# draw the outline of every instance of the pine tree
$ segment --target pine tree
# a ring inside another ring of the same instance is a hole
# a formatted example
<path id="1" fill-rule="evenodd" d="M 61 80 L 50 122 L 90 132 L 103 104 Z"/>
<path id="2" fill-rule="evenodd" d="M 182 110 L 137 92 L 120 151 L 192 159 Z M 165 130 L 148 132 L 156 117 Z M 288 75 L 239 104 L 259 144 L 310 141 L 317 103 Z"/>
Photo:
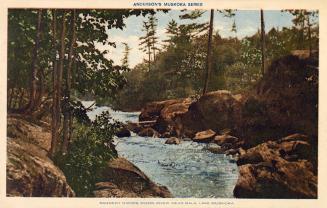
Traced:
<path id="1" fill-rule="evenodd" d="M 121 43 L 125 46 L 124 47 L 123 57 L 121 61 L 122 63 L 122 67 L 130 68 L 129 67 L 129 61 L 128 57 L 129 59 L 129 54 L 131 49 L 128 45 L 127 43 Z"/>
<path id="2" fill-rule="evenodd" d="M 141 45 L 140 49 L 148 55 L 148 60 L 146 60 L 146 61 L 148 65 L 148 69 L 150 72 L 151 68 L 151 57 L 152 53 L 151 49 L 152 45 L 152 39 L 150 31 L 150 26 L 148 22 L 144 21 L 142 31 L 145 32 L 145 35 L 139 38 L 141 41 L 139 45 L 140 47 Z"/>
<path id="3" fill-rule="evenodd" d="M 163 47 L 167 48 L 172 47 L 176 47 L 177 43 L 178 36 L 179 34 L 179 30 L 177 22 L 173 19 L 168 23 L 166 30 L 166 33 L 169 39 L 162 41 L 167 44 Z"/>
<path id="4" fill-rule="evenodd" d="M 157 32 L 156 29 L 157 31 L 157 21 L 158 21 L 156 17 L 155 17 L 153 13 L 152 15 L 149 16 L 148 21 L 148 22 L 150 29 L 149 35 L 152 37 L 150 37 L 152 44 L 151 49 L 153 52 L 153 61 L 157 60 L 156 59 L 156 51 L 160 50 L 159 49 L 157 46 L 158 42 L 158 37 L 156 36 Z"/>

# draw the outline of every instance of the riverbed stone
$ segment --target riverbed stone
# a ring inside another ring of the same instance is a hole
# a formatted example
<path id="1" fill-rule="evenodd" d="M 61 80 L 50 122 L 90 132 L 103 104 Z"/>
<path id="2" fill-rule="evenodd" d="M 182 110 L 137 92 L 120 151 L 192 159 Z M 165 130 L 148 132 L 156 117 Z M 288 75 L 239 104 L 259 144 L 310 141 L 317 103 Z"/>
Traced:
<path id="1" fill-rule="evenodd" d="M 224 154 L 224 150 L 221 148 L 222 147 L 214 143 L 209 143 L 207 148 L 208 150 L 209 151 L 216 154 Z"/>
<path id="2" fill-rule="evenodd" d="M 142 129 L 138 134 L 139 136 L 146 137 L 158 137 L 159 135 L 159 133 L 152 128 L 148 127 L 149 128 Z"/>
<path id="3" fill-rule="evenodd" d="M 125 127 L 124 127 L 120 129 L 119 129 L 117 133 L 116 132 L 116 136 L 120 138 L 123 137 L 130 137 L 131 135 L 130 131 Z"/>
<path id="4" fill-rule="evenodd" d="M 198 142 L 207 143 L 213 140 L 213 139 L 215 135 L 217 133 L 210 129 L 196 133 L 194 139 L 193 137 L 193 141 Z"/>
<path id="5" fill-rule="evenodd" d="M 165 142 L 165 144 L 180 144 L 181 143 L 180 139 L 179 139 L 175 137 L 172 137 L 168 138 Z"/>

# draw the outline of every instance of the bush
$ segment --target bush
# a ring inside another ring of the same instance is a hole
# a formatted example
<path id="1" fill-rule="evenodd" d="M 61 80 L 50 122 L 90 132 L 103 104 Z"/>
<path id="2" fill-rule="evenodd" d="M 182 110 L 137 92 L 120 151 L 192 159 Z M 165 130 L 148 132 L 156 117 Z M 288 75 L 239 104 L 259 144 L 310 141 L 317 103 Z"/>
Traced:
<path id="1" fill-rule="evenodd" d="M 92 192 L 96 183 L 101 181 L 101 173 L 107 162 L 113 158 L 117 157 L 117 153 L 112 144 L 112 140 L 120 125 L 119 123 L 113 122 L 108 112 L 105 112 L 96 117 L 95 121 L 92 121 L 91 125 L 79 124 L 75 127 L 74 132 L 73 139 L 67 154 L 63 155 L 60 153 L 55 157 L 55 161 L 64 173 L 70 185 L 75 192 L 77 196 L 82 197 L 92 196 Z"/>

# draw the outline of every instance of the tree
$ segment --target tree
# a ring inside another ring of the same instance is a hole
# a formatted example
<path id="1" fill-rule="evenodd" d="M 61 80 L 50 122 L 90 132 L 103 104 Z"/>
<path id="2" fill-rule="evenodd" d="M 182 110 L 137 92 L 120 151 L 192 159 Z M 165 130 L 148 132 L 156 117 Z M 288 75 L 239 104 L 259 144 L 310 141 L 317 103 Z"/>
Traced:
<path id="1" fill-rule="evenodd" d="M 148 55 L 148 59 L 147 61 L 148 65 L 148 69 L 150 72 L 151 68 L 151 53 L 152 55 L 151 47 L 153 46 L 152 42 L 152 38 L 151 33 L 150 26 L 148 22 L 144 21 L 142 31 L 145 32 L 145 35 L 139 38 L 141 41 L 139 45 L 140 46 L 141 46 L 140 50 L 141 50 L 147 54 Z"/>
<path id="2" fill-rule="evenodd" d="M 71 29 L 71 41 L 69 49 L 68 58 L 68 65 L 66 71 L 66 84 L 64 101 L 63 110 L 63 138 L 62 151 L 63 153 L 67 153 L 68 146 L 70 141 L 72 128 L 72 122 L 70 105 L 71 99 L 70 101 L 71 85 L 72 76 L 71 74 L 74 57 L 74 50 L 76 46 L 76 9 L 75 9 L 71 11 L 71 23 L 70 27 Z"/>
<path id="3" fill-rule="evenodd" d="M 57 51 L 57 12 L 54 8 L 52 11 L 52 25 L 53 45 L 53 76 L 52 80 L 53 84 L 53 92 L 52 107 L 51 134 L 52 137 L 51 142 L 50 154 L 53 158 L 57 150 L 57 145 L 59 138 L 59 123 L 58 114 L 59 102 L 58 104 L 59 96 L 58 91 L 55 89 L 59 88 L 57 87 L 58 81 L 57 83 L 58 72 Z"/>
<path id="4" fill-rule="evenodd" d="M 210 75 L 211 63 L 211 46 L 212 38 L 213 24 L 214 10 L 211 10 L 210 15 L 209 29 L 208 40 L 207 52 L 206 65 L 205 82 L 203 90 L 203 95 L 207 92 L 209 80 Z M 231 17 L 235 15 L 232 10 L 218 10 L 218 12 L 223 14 L 226 17 Z"/>
<path id="5" fill-rule="evenodd" d="M 205 84 L 203 90 L 203 96 L 207 91 L 208 85 L 210 73 L 211 67 L 211 61 L 212 47 L 211 45 L 212 41 L 213 23 L 214 15 L 214 11 L 215 10 L 211 9 L 210 16 L 209 30 L 208 37 L 207 55 L 206 62 L 206 69 L 205 80 Z"/>
<path id="6" fill-rule="evenodd" d="M 173 19 L 168 23 L 166 30 L 166 33 L 169 39 L 162 41 L 167 44 L 164 46 L 166 49 L 170 47 L 176 47 L 177 43 L 177 39 L 179 34 L 179 30 L 177 22 Z"/>
<path id="7" fill-rule="evenodd" d="M 53 90 L 54 94 L 53 99 L 53 107 L 52 116 L 53 122 L 52 131 L 52 143 L 50 153 L 52 158 L 53 157 L 54 157 L 58 147 L 60 131 L 61 115 L 61 106 L 62 90 L 63 70 L 64 66 L 65 50 L 66 25 L 66 10 L 62 10 L 61 24 L 60 45 L 59 54 L 59 58 L 58 62 L 57 67 L 53 72 L 53 83 L 54 81 Z M 57 17 L 55 9 L 53 12 L 54 25 L 55 24 L 57 20 L 56 19 Z M 56 33 L 55 31 L 53 32 L 54 36 L 54 38 Z M 56 29 L 56 26 L 54 26 L 54 30 Z"/>
<path id="8" fill-rule="evenodd" d="M 263 76 L 265 72 L 265 32 L 264 15 L 262 8 L 260 11 L 261 23 L 261 70 Z"/>
<path id="9" fill-rule="evenodd" d="M 129 68 L 129 54 L 131 49 L 128 45 L 127 43 L 121 43 L 125 46 L 124 47 L 123 57 L 121 61 L 122 61 L 122 64 L 120 64 L 124 67 Z"/>
<path id="10" fill-rule="evenodd" d="M 235 39 L 236 37 L 237 29 L 235 19 L 234 19 L 231 30 L 231 32 L 234 32 L 235 34 Z"/>
<path id="11" fill-rule="evenodd" d="M 41 31 L 42 10 L 43 9 L 39 9 L 37 13 L 38 14 L 37 23 L 37 29 L 35 39 L 35 44 L 34 48 L 32 61 L 31 68 L 31 79 L 30 83 L 31 83 L 29 103 L 27 107 L 26 113 L 27 112 L 31 112 L 34 110 L 36 101 L 37 87 L 37 82 L 38 78 L 37 76 L 38 72 L 37 67 L 38 63 L 38 55 L 40 39 Z"/>
<path id="12" fill-rule="evenodd" d="M 292 20 L 294 26 L 300 30 L 298 34 L 298 48 L 303 50 L 307 47 L 308 47 L 310 56 L 311 56 L 312 50 L 312 33 L 313 19 L 317 16 L 318 12 L 319 11 L 313 10 L 283 10 L 284 12 L 288 12 L 294 16 Z"/>
<path id="13" fill-rule="evenodd" d="M 150 28 L 149 34 L 152 44 L 151 49 L 153 52 L 153 60 L 155 63 L 156 57 L 156 51 L 160 50 L 159 49 L 157 46 L 158 42 L 158 37 L 156 36 L 157 32 L 157 18 L 153 15 L 155 14 L 151 14 L 148 19 L 148 23 Z"/>

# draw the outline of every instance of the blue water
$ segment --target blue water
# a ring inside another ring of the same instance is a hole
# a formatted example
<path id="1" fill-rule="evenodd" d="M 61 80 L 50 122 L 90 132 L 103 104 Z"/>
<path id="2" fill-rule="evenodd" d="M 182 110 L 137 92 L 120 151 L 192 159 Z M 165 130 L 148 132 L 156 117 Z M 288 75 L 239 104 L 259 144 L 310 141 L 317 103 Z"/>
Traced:
<path id="1" fill-rule="evenodd" d="M 124 157 L 136 165 L 153 181 L 162 185 L 167 186 L 175 197 L 185 197 L 208 198 L 212 197 L 219 198 L 229 198 L 233 197 L 233 189 L 236 183 L 238 175 L 237 165 L 233 161 L 231 157 L 221 154 L 213 154 L 206 149 L 206 144 L 201 144 L 189 141 L 184 141 L 178 145 L 170 145 L 164 144 L 166 139 L 162 138 L 156 138 L 142 137 L 132 134 L 132 137 L 118 138 L 115 140 L 116 146 L 119 156 Z M 108 107 L 96 107 L 87 115 L 92 119 L 97 115 L 108 109 L 113 118 L 122 122 L 126 122 L 130 121 L 134 122 L 138 121 L 139 112 L 124 112 L 114 111 Z"/>

